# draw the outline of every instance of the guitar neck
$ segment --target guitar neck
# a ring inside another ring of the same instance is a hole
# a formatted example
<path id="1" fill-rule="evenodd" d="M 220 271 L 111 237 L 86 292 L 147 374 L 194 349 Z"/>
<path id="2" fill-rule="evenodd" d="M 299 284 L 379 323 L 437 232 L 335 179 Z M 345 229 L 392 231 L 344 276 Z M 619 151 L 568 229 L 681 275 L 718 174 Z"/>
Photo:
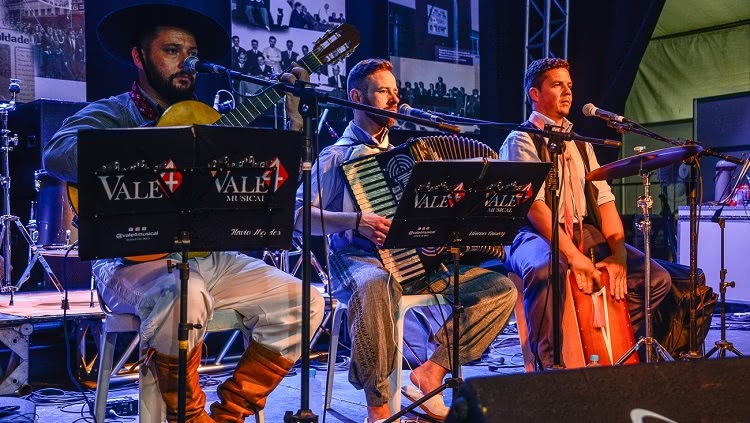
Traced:
<path id="1" fill-rule="evenodd" d="M 243 127 L 247 126 L 263 113 L 274 105 L 281 99 L 284 94 L 276 89 L 271 88 L 267 88 L 243 101 L 234 109 L 230 112 L 223 115 L 215 124 L 219 125 Z M 310 74 L 323 64 L 312 51 L 296 62 Z M 285 71 L 290 72 L 291 68 Z"/>

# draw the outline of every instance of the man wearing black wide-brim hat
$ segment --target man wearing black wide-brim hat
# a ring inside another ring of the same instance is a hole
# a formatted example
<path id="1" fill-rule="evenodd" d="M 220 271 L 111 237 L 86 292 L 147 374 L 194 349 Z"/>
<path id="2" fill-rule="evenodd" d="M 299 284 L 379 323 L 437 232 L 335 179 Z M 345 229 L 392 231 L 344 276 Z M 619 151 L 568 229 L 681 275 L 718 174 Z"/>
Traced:
<path id="1" fill-rule="evenodd" d="M 231 252 L 217 252 L 190 259 L 190 268 L 187 321 L 203 327 L 189 331 L 188 348 L 186 418 L 193 422 L 239 422 L 264 407 L 267 397 L 288 372 L 301 353 L 301 290 L 301 282 L 292 276 L 251 257 Z M 158 5 L 140 5 L 119 10 L 104 18 L 98 28 L 98 35 L 105 48 L 116 57 L 136 66 L 139 76 L 128 92 L 92 103 L 68 119 L 45 147 L 44 158 L 46 170 L 62 179 L 75 182 L 77 178 L 77 145 L 79 129 L 125 128 L 147 126 L 164 117 L 164 111 L 175 103 L 193 99 L 195 76 L 181 70 L 186 57 L 199 54 L 202 59 L 219 62 L 230 50 L 229 36 L 220 25 L 202 14 L 178 6 Z M 179 304 L 179 281 L 175 274 L 168 274 L 165 259 L 136 263 L 121 259 L 97 260 L 92 267 L 102 300 L 113 312 L 138 315 L 141 320 L 141 340 L 148 348 L 144 355 L 149 370 L 154 372 L 161 395 L 167 406 L 169 421 L 175 421 L 177 413 L 177 371 Z M 246 330 L 252 337 L 232 376 L 216 389 L 220 401 L 211 405 L 211 417 L 205 411 L 205 396 L 199 384 L 197 369 L 200 362 L 201 343 L 207 322 L 215 309 L 231 309 L 242 315 Z M 320 294 L 313 290 L 311 297 L 311 329 L 315 329 L 322 319 L 324 303 Z M 295 77 L 287 73 L 282 79 L 290 81 Z"/>

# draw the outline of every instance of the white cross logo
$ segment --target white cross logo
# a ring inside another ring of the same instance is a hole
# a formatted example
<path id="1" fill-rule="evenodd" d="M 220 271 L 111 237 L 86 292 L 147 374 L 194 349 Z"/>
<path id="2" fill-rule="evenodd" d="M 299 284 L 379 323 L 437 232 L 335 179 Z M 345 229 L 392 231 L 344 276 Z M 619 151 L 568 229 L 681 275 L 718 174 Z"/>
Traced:
<path id="1" fill-rule="evenodd" d="M 167 171 L 160 174 L 163 181 L 167 186 L 170 191 L 174 193 L 181 184 L 182 180 L 182 176 L 180 172 L 176 171 Z M 170 159 L 165 165 L 165 169 L 175 169 L 175 163 Z"/>

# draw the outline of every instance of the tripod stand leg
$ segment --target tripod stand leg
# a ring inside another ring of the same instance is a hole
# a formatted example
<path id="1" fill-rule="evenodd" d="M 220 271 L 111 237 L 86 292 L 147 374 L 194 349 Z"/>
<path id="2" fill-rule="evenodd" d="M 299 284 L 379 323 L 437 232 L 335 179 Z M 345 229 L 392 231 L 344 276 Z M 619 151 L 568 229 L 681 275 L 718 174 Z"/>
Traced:
<path id="1" fill-rule="evenodd" d="M 31 257 L 27 266 L 19 280 L 19 286 L 23 284 L 27 280 L 29 279 L 31 270 L 39 259 L 40 255 L 38 251 L 35 250 Z M 14 286 L 10 287 L 11 292 L 18 290 L 18 287 Z"/>
<path id="2" fill-rule="evenodd" d="M 745 357 L 740 351 L 736 349 L 732 343 L 723 339 L 715 342 L 715 346 L 703 357 L 706 358 L 710 358 L 714 353 L 718 352 L 717 358 L 726 358 L 726 351 L 730 351 L 739 357 Z"/>
<path id="3" fill-rule="evenodd" d="M 708 351 L 704 357 L 707 358 L 708 358 L 718 351 L 720 350 L 720 345 L 719 347 L 718 342 L 712 349 Z M 721 354 L 719 354 L 719 357 L 721 357 Z"/>
<path id="4" fill-rule="evenodd" d="M 631 357 L 635 353 L 640 349 L 641 345 L 645 345 L 645 337 L 641 337 L 621 358 L 614 363 L 614 366 L 618 366 L 621 365 Z"/>
<path id="5" fill-rule="evenodd" d="M 62 286 L 46 260 L 41 254 L 37 246 L 35 245 L 26 229 L 20 221 L 16 218 L 15 222 L 20 232 L 33 252 L 33 256 L 26 268 L 23 275 L 14 288 L 15 290 L 19 290 L 22 285 L 27 281 L 30 276 L 30 272 L 37 259 L 42 266 L 47 276 L 48 276 L 59 293 L 63 293 L 64 290 Z"/>
<path id="6" fill-rule="evenodd" d="M 740 358 L 745 356 L 732 345 L 731 344 L 726 348 Z"/>
<path id="7" fill-rule="evenodd" d="M 673 362 L 674 358 L 670 355 L 668 351 L 654 339 L 652 340 L 653 344 L 652 343 L 653 347 L 658 357 L 659 357 L 664 361 L 669 362 Z"/>
<path id="8" fill-rule="evenodd" d="M 3 290 L 11 288 L 12 283 L 12 277 L 10 269 L 11 263 L 11 253 L 10 238 L 9 234 L 10 228 L 8 225 L 8 216 L 3 216 L 0 219 L 0 243 L 2 251 L 0 251 L 4 260 L 3 265 L 2 285 Z"/>

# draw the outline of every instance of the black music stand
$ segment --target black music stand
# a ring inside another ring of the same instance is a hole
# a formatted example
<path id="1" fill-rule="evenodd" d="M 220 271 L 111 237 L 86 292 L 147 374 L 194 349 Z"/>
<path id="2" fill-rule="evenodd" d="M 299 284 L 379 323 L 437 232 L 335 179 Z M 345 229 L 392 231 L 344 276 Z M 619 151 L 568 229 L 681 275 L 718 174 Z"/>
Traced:
<path id="1" fill-rule="evenodd" d="M 147 254 L 181 252 L 181 264 L 173 265 L 168 259 L 167 270 L 180 269 L 181 289 L 179 332 L 178 421 L 185 421 L 187 344 L 189 330 L 202 328 L 201 323 L 187 323 L 187 285 L 189 274 L 188 256 L 190 251 L 230 251 L 264 249 L 286 249 L 292 246 L 294 203 L 301 156 L 302 135 L 296 132 L 245 128 L 194 125 L 185 127 L 90 130 L 80 131 L 78 144 L 79 180 L 79 256 L 84 259 L 113 258 Z"/>
<path id="2" fill-rule="evenodd" d="M 459 267 L 461 255 L 468 246 L 486 246 L 506 244 L 512 242 L 519 229 L 527 222 L 526 216 L 550 168 L 550 163 L 513 162 L 485 159 L 467 159 L 469 160 L 423 161 L 415 164 L 392 221 L 382 248 L 442 247 L 448 249 L 453 258 L 453 319 L 451 375 L 443 384 L 417 401 L 385 420 L 391 423 L 447 388 L 453 388 L 453 398 L 457 398 L 457 391 L 461 383 L 459 351 L 458 352 L 460 315 L 463 309 L 460 303 L 459 286 Z"/>

